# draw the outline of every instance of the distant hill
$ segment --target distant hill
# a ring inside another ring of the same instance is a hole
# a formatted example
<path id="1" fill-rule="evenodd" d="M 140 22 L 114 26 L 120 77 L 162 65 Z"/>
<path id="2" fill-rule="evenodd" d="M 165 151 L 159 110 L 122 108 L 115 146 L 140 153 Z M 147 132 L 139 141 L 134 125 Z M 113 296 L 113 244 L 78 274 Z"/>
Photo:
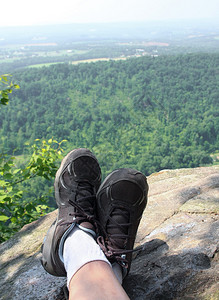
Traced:
<path id="1" fill-rule="evenodd" d="M 101 58 L 129 57 L 134 56 L 151 55 L 155 56 L 160 55 L 201 52 L 213 53 L 217 53 L 219 48 L 219 24 L 218 20 L 206 20 L 182 21 L 174 21 L 127 23 L 82 24 L 73 24 L 25 27 L 8 27 L 0 28 L 0 67 L 1 73 L 13 73 L 17 69 L 23 68 L 28 66 L 55 63 L 68 63 L 72 61 Z"/>
<path id="2" fill-rule="evenodd" d="M 168 41 L 181 38 L 180 40 L 193 36 L 207 36 L 217 35 L 219 32 L 219 24 L 218 20 L 207 20 L 197 20 L 161 21 L 114 23 L 79 24 L 75 23 L 71 24 L 58 24 L 42 26 L 8 27 L 0 27 L 0 46 L 5 46 L 11 44 L 27 44 L 37 40 L 45 40 L 48 42 L 70 42 L 110 40 L 164 40 Z"/>

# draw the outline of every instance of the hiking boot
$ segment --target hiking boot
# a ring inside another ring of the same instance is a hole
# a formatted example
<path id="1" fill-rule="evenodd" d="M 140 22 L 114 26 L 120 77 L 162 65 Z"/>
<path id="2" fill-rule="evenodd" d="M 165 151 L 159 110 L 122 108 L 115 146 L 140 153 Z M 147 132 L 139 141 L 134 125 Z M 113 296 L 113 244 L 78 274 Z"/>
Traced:
<path id="1" fill-rule="evenodd" d="M 116 170 L 106 177 L 99 189 L 97 195 L 97 216 L 102 228 L 102 236 L 98 236 L 98 243 L 108 259 L 112 264 L 115 262 L 119 263 L 123 268 L 123 279 L 128 273 L 131 265 L 132 255 L 135 240 L 137 231 L 142 215 L 147 203 L 148 183 L 147 185 L 146 177 L 140 172 L 129 168 L 127 169 L 120 169 Z"/>
<path id="2" fill-rule="evenodd" d="M 57 171 L 54 185 L 55 189 L 55 196 L 58 207 L 58 215 L 57 219 L 50 228 L 45 238 L 45 240 L 42 246 L 42 257 L 41 262 L 45 270 L 51 274 L 57 276 L 66 276 L 66 273 L 63 262 L 62 252 L 65 239 L 75 226 L 76 226 L 96 237 L 96 226 L 94 213 L 96 202 L 96 194 L 101 182 L 101 171 L 97 160 L 93 154 L 87 149 L 81 148 L 72 151 L 64 158 L 58 171 Z"/>

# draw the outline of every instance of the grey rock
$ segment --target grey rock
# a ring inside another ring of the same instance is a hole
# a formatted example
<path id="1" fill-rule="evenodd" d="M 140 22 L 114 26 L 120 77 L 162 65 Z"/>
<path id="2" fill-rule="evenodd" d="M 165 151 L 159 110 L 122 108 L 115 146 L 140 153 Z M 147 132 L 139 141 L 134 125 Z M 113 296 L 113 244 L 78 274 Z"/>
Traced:
<path id="1" fill-rule="evenodd" d="M 175 299 L 179 300 L 199 299 L 214 300 L 219 299 L 219 265 L 218 261 L 219 253 L 219 166 L 202 168 L 171 170 L 166 170 L 153 174 L 148 178 L 149 186 L 149 199 L 147 207 L 143 215 L 139 228 L 135 246 L 138 250 L 133 255 L 133 260 L 130 272 L 124 282 L 124 287 L 131 300 L 158 299 Z M 57 215 L 57 210 L 26 226 L 11 239 L 0 245 L 0 299 L 5 300 L 55 299 L 60 300 L 64 299 L 66 279 L 51 276 L 45 272 L 40 263 L 40 248 L 44 237 L 48 229 Z"/>

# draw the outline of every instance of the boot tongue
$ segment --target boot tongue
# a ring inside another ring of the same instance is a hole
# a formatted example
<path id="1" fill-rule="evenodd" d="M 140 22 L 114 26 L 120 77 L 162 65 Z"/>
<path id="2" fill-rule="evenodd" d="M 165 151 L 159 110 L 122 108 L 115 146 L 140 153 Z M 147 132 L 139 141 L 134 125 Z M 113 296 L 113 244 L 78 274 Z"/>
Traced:
<path id="1" fill-rule="evenodd" d="M 75 207 L 75 212 L 80 214 L 81 212 L 82 222 L 78 223 L 83 227 L 87 229 L 95 231 L 95 226 L 94 228 L 93 224 L 88 221 L 83 221 L 83 215 L 93 216 L 94 212 L 94 203 L 95 203 L 93 186 L 85 179 L 86 180 L 75 181 L 73 175 L 69 173 L 69 168 L 67 168 L 62 177 L 62 193 L 65 193 L 67 198 L 71 200 L 76 203 L 79 207 Z"/>
<path id="2" fill-rule="evenodd" d="M 80 204 L 80 199 L 84 199 L 83 198 L 94 196 L 92 195 L 94 194 L 91 186 L 85 182 L 86 183 L 81 182 L 78 186 L 80 187 L 80 189 L 77 196 L 76 195 L 76 199 Z"/>
<path id="3" fill-rule="evenodd" d="M 111 215 L 111 218 L 108 223 L 107 227 L 107 231 L 109 235 L 109 239 L 112 246 L 119 249 L 123 249 L 125 248 L 128 235 L 129 221 L 129 212 L 127 211 L 123 208 L 115 208 Z"/>

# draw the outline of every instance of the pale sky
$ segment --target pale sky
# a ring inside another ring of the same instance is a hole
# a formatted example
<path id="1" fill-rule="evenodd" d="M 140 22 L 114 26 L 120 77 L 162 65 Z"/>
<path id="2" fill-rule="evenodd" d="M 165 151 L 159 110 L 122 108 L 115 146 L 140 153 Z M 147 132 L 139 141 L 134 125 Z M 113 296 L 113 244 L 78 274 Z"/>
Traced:
<path id="1" fill-rule="evenodd" d="M 201 19 L 205 18 L 212 19 L 219 19 L 219 0 L 57 0 L 11 0 L 9 1 L 1 1 L 0 8 L 0 26 L 42 25 L 49 24 L 81 23 L 110 22 L 137 21 L 186 19 Z"/>

